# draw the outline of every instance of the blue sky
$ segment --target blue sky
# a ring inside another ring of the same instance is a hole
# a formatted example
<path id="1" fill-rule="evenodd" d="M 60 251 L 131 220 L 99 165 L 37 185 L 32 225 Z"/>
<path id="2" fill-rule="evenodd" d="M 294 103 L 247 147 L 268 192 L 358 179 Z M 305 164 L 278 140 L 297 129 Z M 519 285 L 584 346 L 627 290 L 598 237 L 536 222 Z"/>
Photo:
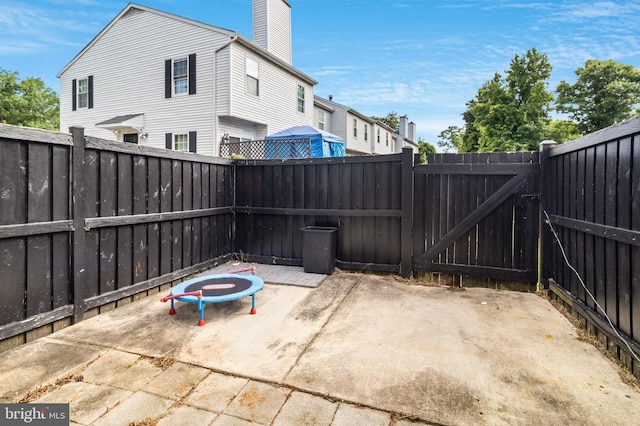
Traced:
<path id="1" fill-rule="evenodd" d="M 367 115 L 383 116 L 392 111 L 406 115 L 417 124 L 418 137 L 435 144 L 439 133 L 451 125 L 460 125 L 466 102 L 477 94 L 477 90 L 497 72 L 504 74 L 515 54 L 522 55 L 532 48 L 547 54 L 553 70 L 548 89 L 553 91 L 560 80 L 575 83 L 575 71 L 589 59 L 613 60 L 640 68 L 640 1 L 499 0 L 287 0 L 292 8 L 293 65 L 320 82 L 315 88 L 315 94 L 325 97 L 333 95 L 335 101 L 349 106 Z M 20 78 L 39 77 L 50 87 L 59 92 L 58 72 L 101 30 L 127 5 L 127 1 L 74 0 L 0 0 L 0 68 L 19 73 Z M 232 30 L 252 39 L 251 0 L 141 0 L 136 3 Z"/>

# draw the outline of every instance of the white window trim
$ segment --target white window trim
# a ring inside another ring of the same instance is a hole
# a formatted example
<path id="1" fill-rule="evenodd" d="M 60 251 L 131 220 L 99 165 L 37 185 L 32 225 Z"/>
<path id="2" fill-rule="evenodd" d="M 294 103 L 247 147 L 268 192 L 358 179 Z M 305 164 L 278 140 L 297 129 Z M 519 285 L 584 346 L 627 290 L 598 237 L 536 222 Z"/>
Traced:
<path id="1" fill-rule="evenodd" d="M 189 56 L 177 58 L 172 60 L 172 66 L 171 70 L 172 74 L 172 96 L 181 96 L 189 94 Z M 185 74 L 178 77 L 175 74 L 175 64 L 180 61 L 185 61 Z M 178 80 L 185 80 L 186 84 L 184 92 L 176 92 L 176 83 Z"/>
<path id="2" fill-rule="evenodd" d="M 175 151 L 188 152 L 189 152 L 189 134 L 187 133 L 177 133 L 173 134 L 173 148 Z M 179 143 L 184 143 L 184 149 L 179 149 L 178 144 Z M 184 138 L 184 140 L 180 141 L 177 139 L 181 139 Z"/>
<path id="3" fill-rule="evenodd" d="M 323 110 L 318 110 L 318 114 L 317 121 L 318 127 L 320 130 L 324 130 L 325 124 L 325 111 Z"/>
<path id="4" fill-rule="evenodd" d="M 305 92 L 305 87 L 299 84 L 297 86 L 297 112 L 302 113 L 304 114 L 306 109 Z"/>
<path id="5" fill-rule="evenodd" d="M 246 55 L 245 60 L 245 93 L 249 95 L 259 97 L 260 93 L 260 63 L 256 60 Z M 248 79 L 250 78 L 254 79 L 256 83 L 256 94 L 249 90 Z M 255 63 L 255 67 L 251 66 Z"/>
<path id="6" fill-rule="evenodd" d="M 89 78 L 88 77 L 77 80 L 77 109 L 84 109 L 88 108 L 89 102 Z M 85 91 L 81 91 L 81 85 L 84 81 L 84 87 Z M 84 106 L 81 100 L 81 99 L 84 99 Z"/>

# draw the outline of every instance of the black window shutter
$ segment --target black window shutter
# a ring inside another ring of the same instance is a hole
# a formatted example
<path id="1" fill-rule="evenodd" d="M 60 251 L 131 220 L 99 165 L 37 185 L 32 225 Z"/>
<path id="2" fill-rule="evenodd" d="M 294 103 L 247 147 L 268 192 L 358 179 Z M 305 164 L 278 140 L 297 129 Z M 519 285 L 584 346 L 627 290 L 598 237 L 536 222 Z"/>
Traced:
<path id="1" fill-rule="evenodd" d="M 166 149 L 173 149 L 173 140 L 172 133 L 166 133 L 165 136 Z"/>
<path id="2" fill-rule="evenodd" d="M 72 111 L 76 111 L 77 109 L 77 81 L 78 80 L 74 79 L 72 81 Z"/>
<path id="3" fill-rule="evenodd" d="M 189 68 L 188 73 L 188 77 L 189 95 L 196 94 L 196 54 L 190 54 L 188 58 L 188 66 Z"/>
<path id="4" fill-rule="evenodd" d="M 189 152 L 191 152 L 195 153 L 196 151 L 196 143 L 197 139 L 196 135 L 196 131 L 190 131 L 189 134 Z"/>
<path id="5" fill-rule="evenodd" d="M 92 75 L 88 77 L 88 108 L 93 108 L 93 77 Z"/>
<path id="6" fill-rule="evenodd" d="M 172 61 L 173 60 L 169 59 L 165 61 L 165 98 L 171 98 L 172 92 Z"/>

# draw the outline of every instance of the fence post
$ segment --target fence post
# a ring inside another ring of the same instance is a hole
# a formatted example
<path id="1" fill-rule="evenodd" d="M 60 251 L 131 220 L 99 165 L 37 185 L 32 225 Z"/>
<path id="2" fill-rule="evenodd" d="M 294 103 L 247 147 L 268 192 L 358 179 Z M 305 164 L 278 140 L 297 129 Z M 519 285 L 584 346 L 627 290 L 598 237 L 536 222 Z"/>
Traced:
<path id="1" fill-rule="evenodd" d="M 546 222 L 546 218 L 543 211 L 550 207 L 553 196 L 553 176 L 549 158 L 550 150 L 558 144 L 554 141 L 550 140 L 546 140 L 540 143 L 540 153 L 539 160 L 541 173 L 540 178 L 540 198 L 539 227 L 538 250 L 538 280 L 537 284 L 538 290 L 549 287 L 546 281 L 549 277 L 551 266 L 553 241 L 551 232 Z"/>
<path id="2" fill-rule="evenodd" d="M 85 224 L 85 203 L 84 199 L 85 195 L 85 147 L 84 128 L 80 127 L 70 127 L 69 131 L 72 135 L 73 146 L 72 151 L 72 190 L 72 207 L 71 211 L 73 223 L 73 238 L 72 265 L 73 276 L 72 280 L 74 313 L 73 319 L 74 323 L 82 321 L 84 317 L 85 307 L 85 301 L 82 283 L 85 273 L 85 232 L 84 228 Z"/>
<path id="3" fill-rule="evenodd" d="M 408 279 L 412 276 L 413 228 L 413 199 L 414 195 L 413 162 L 413 148 L 405 147 L 402 151 L 401 206 L 402 215 L 401 218 L 401 254 L 400 275 Z"/>

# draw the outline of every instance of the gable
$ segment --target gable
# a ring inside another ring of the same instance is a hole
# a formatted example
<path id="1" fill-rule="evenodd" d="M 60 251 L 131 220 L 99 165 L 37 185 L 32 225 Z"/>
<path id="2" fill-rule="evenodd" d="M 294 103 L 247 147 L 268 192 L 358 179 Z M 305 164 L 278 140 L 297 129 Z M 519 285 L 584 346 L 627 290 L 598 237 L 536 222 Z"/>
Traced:
<path id="1" fill-rule="evenodd" d="M 138 5 L 133 3 L 129 3 L 107 26 L 103 29 L 58 73 L 57 77 L 61 77 L 69 68 L 89 51 L 95 45 L 109 33 L 112 28 L 120 22 L 129 20 L 145 13 L 152 14 L 174 21 L 179 24 L 183 24 L 188 27 L 200 28 L 208 31 L 215 35 L 230 39 L 237 35 L 235 32 L 211 25 L 172 14 L 144 6 Z"/>

